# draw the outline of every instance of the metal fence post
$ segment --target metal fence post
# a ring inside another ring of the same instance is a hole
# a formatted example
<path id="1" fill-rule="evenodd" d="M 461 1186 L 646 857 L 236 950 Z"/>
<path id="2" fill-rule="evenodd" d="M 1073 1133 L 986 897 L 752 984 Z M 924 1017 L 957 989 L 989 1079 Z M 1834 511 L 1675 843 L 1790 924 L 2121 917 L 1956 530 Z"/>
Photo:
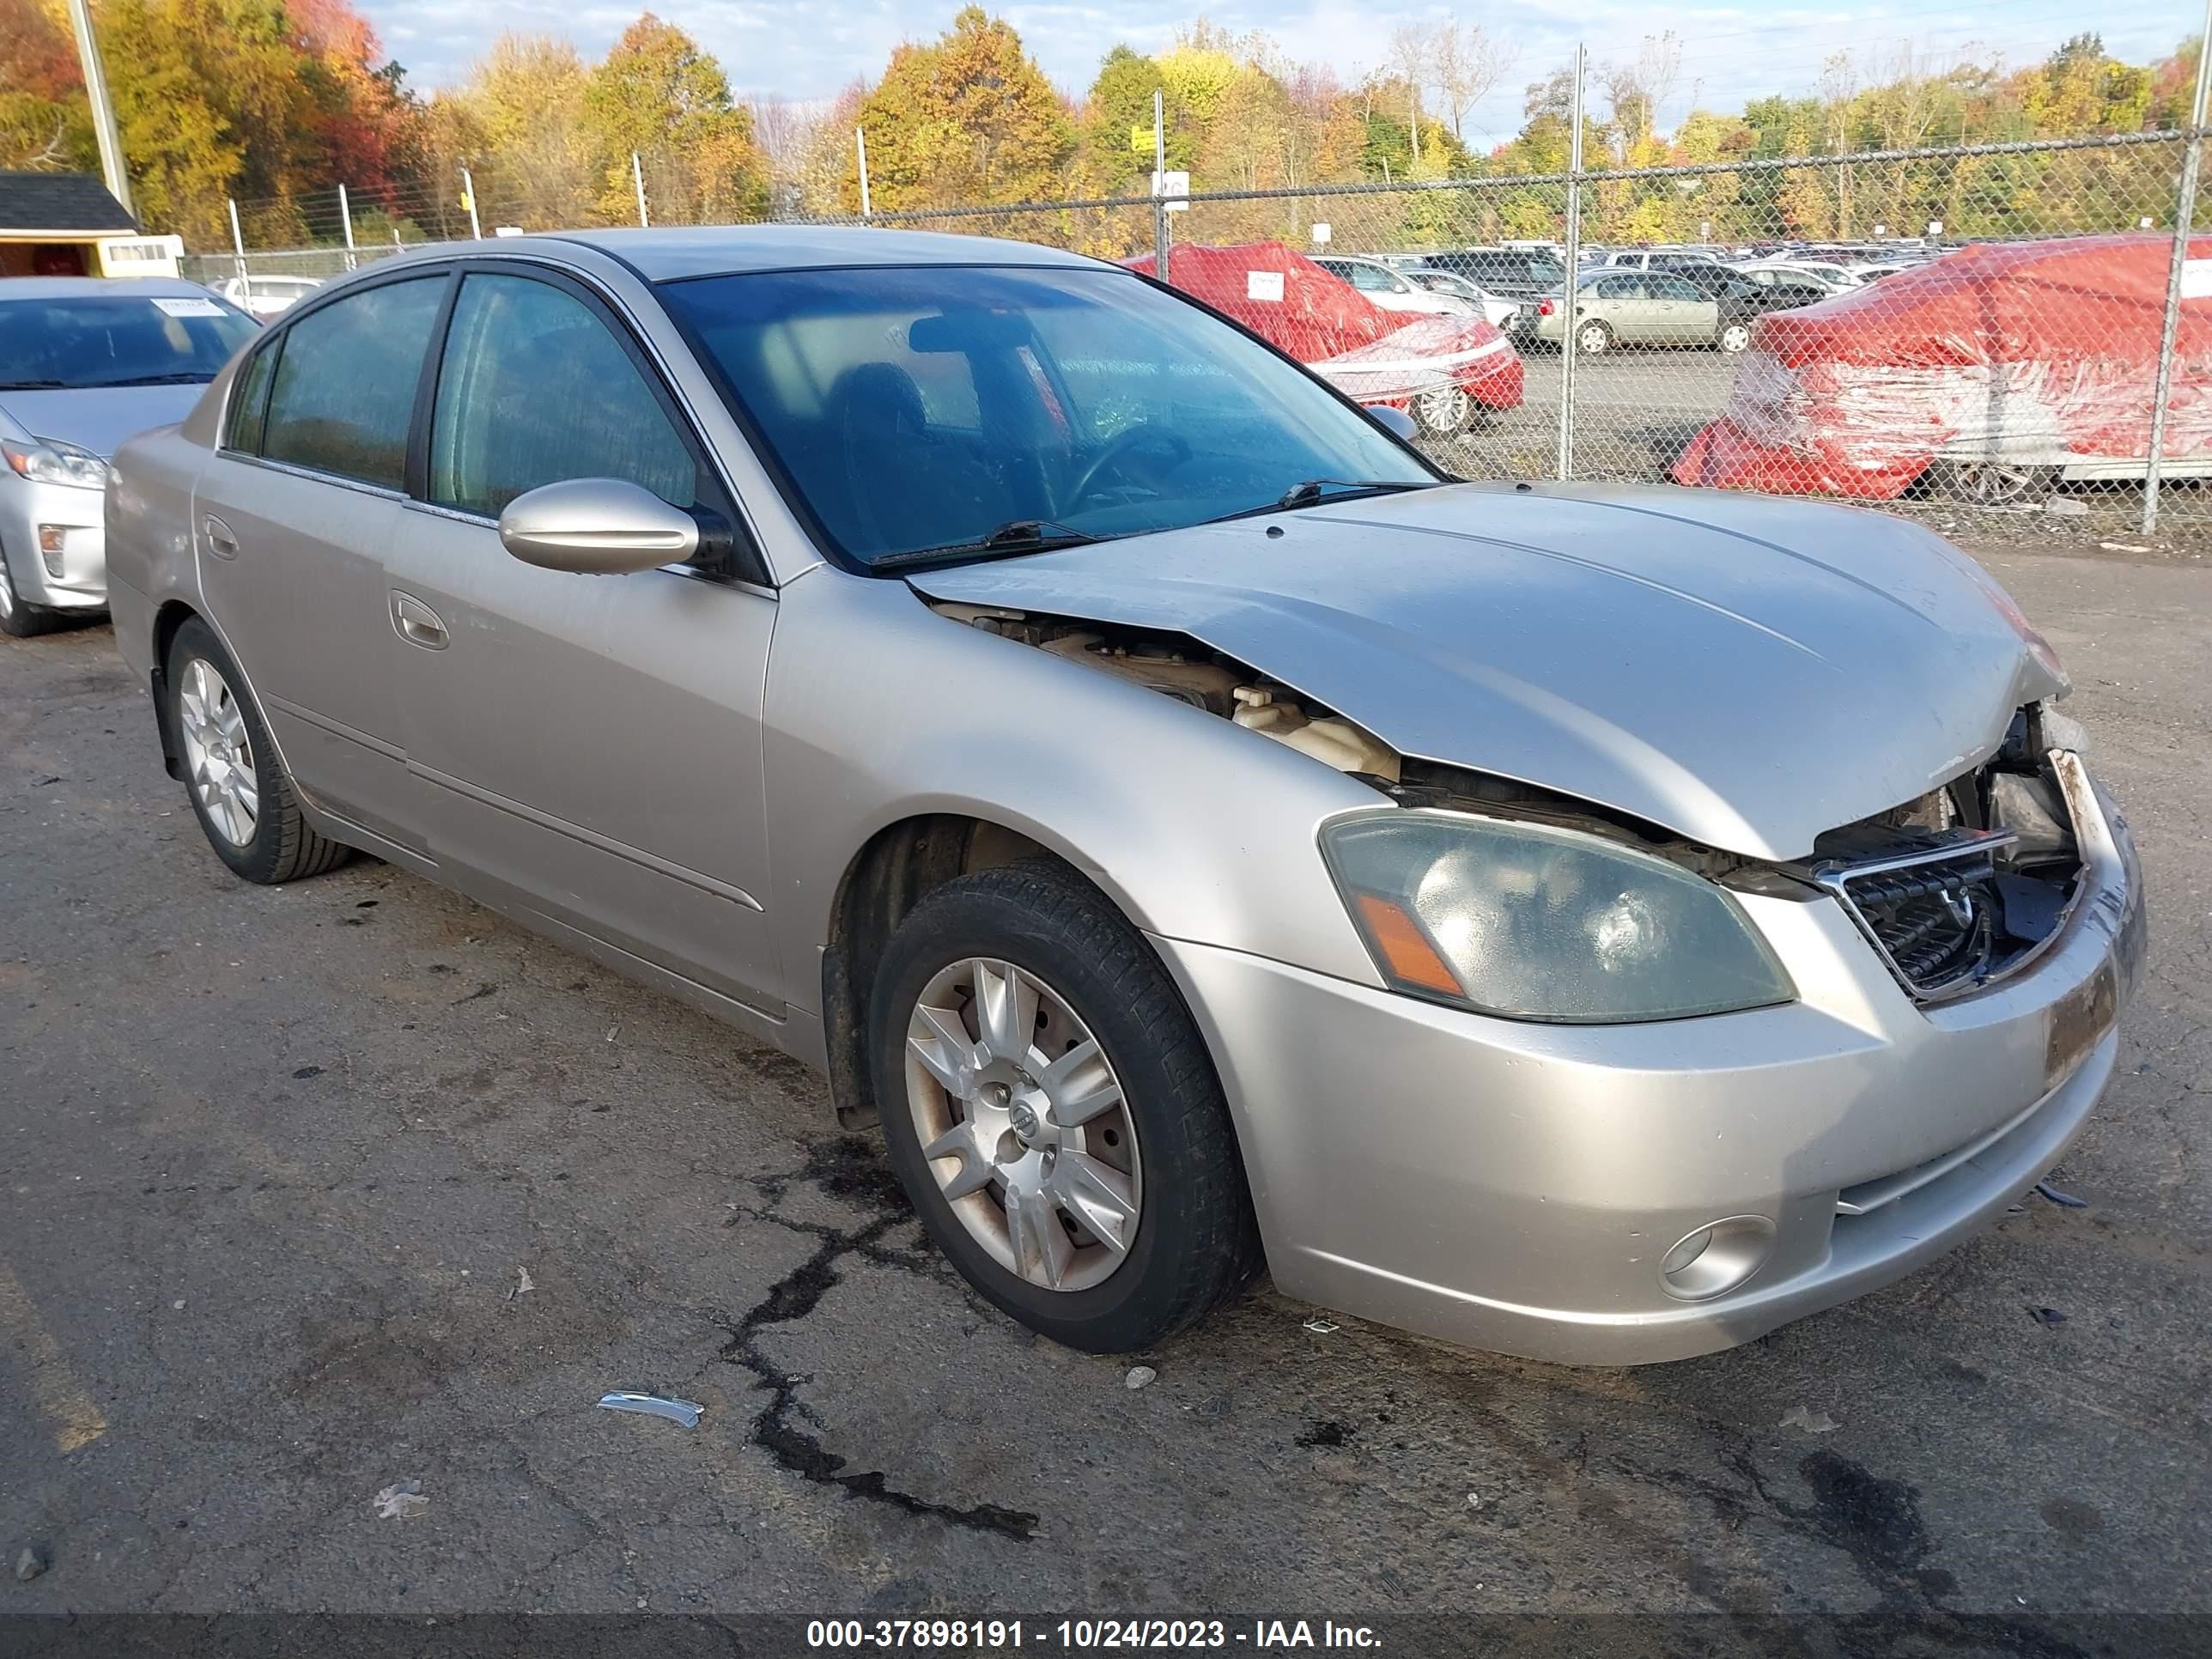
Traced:
<path id="1" fill-rule="evenodd" d="M 632 150 L 633 176 L 640 228 L 649 228 L 650 224 L 646 192 L 642 179 L 641 158 L 638 152 Z"/>
<path id="2" fill-rule="evenodd" d="M 252 299 L 250 272 L 247 264 L 235 198 L 226 198 L 240 287 L 240 298 L 246 308 L 251 312 Z"/>
<path id="3" fill-rule="evenodd" d="M 2208 0 L 2183 167 L 2157 366 L 2148 465 L 2144 487 L 2143 533 L 2154 533 L 2157 527 L 2162 463 L 2179 311 L 2197 200 L 2207 112 L 2208 90 L 2212 90 L 2212 0 Z"/>
<path id="4" fill-rule="evenodd" d="M 471 170 L 464 165 L 459 170 L 463 188 L 464 203 L 468 211 L 472 240 L 482 240 L 481 226 Z"/>
<path id="5" fill-rule="evenodd" d="M 350 213 L 347 186 L 342 182 L 337 186 L 344 244 L 347 251 L 346 266 L 349 271 L 356 267 L 355 232 Z"/>
<path id="6" fill-rule="evenodd" d="M 1153 173 L 1155 276 L 1164 284 L 1171 283 L 1170 220 L 1165 193 L 1165 170 L 1164 90 L 1156 88 L 1153 95 L 1155 167 Z"/>
<path id="7" fill-rule="evenodd" d="M 1572 477 L 1575 415 L 1574 393 L 1577 330 L 1577 305 L 1579 291 L 1579 246 L 1580 181 L 1584 165 L 1583 105 L 1586 49 L 1578 44 L 1576 53 L 1572 97 L 1569 175 L 1566 188 L 1565 250 L 1565 276 L 1563 298 L 1561 402 L 1558 437 L 1557 476 L 1563 482 Z"/>
<path id="8" fill-rule="evenodd" d="M 872 216 L 872 197 L 866 155 L 864 128 L 856 125 L 854 131 L 862 218 L 865 222 Z"/>

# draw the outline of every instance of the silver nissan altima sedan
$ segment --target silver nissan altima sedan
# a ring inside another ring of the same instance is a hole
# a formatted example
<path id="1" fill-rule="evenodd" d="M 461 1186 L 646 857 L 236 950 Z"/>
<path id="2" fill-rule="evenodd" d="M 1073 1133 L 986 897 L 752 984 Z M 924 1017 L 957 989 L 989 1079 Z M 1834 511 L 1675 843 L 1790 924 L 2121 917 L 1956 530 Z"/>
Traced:
<path id="1" fill-rule="evenodd" d="M 933 1240 L 986 1297 L 1039 1332 L 1092 1352 L 1138 1349 L 1206 1315 L 1266 1267 L 1285 1293 L 1458 1342 L 1565 1362 L 1660 1361 L 1727 1346 L 1898 1278 L 1988 1224 L 2057 1161 L 2105 1088 L 2143 953 L 2144 902 L 2128 828 L 2085 766 L 2051 649 L 1964 556 L 1909 521 L 1813 504 L 1653 488 L 1452 483 L 1406 443 L 1398 416 L 1360 410 L 1252 335 L 1131 271 L 1038 246 L 878 230 L 767 228 L 529 237 L 398 258 L 315 293 L 248 345 L 181 424 L 124 446 L 106 497 L 115 631 L 215 854 L 249 881 L 309 877 L 360 849 L 448 885 L 819 1067 L 842 1123 L 873 1124 Z"/>

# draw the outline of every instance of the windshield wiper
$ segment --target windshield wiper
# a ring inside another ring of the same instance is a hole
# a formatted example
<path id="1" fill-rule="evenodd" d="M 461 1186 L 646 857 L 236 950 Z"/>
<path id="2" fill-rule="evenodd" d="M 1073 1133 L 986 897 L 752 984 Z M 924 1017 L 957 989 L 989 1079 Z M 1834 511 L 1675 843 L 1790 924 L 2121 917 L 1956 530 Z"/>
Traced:
<path id="1" fill-rule="evenodd" d="M 94 383 L 86 389 L 144 386 L 162 385 L 206 384 L 213 378 L 211 374 L 163 374 L 125 378 Z"/>
<path id="2" fill-rule="evenodd" d="M 1271 502 L 1222 515 L 1206 522 L 1217 524 L 1283 510 L 1295 509 L 1320 502 L 1332 490 L 1363 495 L 1389 494 L 1436 487 L 1437 481 L 1353 481 L 1317 477 L 1296 483 Z"/>
<path id="3" fill-rule="evenodd" d="M 0 382 L 0 391 L 11 391 L 58 389 L 66 389 L 66 383 L 58 380 L 27 380 L 3 382 Z"/>
<path id="4" fill-rule="evenodd" d="M 1102 538 L 1053 520 L 1025 519 L 1008 520 L 975 541 L 894 553 L 876 558 L 869 563 L 872 570 L 963 556 L 1011 555 L 1091 544 Z"/>

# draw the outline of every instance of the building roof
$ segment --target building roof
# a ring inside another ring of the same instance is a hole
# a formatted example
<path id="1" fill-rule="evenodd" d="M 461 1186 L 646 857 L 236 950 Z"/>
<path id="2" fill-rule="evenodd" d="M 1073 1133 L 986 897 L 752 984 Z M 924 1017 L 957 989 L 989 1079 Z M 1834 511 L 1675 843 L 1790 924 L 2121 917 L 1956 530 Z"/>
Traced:
<path id="1" fill-rule="evenodd" d="M 107 191 L 100 178 L 82 173 L 30 172 L 0 172 L 0 233 L 33 231 L 98 233 L 131 232 L 140 228 L 135 220 Z"/>

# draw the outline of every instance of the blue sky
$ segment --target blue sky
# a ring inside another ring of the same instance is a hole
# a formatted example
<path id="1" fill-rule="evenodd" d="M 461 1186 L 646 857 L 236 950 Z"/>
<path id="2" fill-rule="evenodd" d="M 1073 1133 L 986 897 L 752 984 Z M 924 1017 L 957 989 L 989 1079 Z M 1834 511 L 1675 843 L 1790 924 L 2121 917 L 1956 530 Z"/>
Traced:
<path id="1" fill-rule="evenodd" d="M 1396 24 L 1455 15 L 1511 38 L 1520 54 L 1504 86 L 1474 112 L 1469 138 L 1503 139 L 1517 129 L 1522 86 L 1571 60 L 1578 33 L 1595 60 L 1634 58 L 1644 33 L 1670 27 L 1682 40 L 1680 79 L 1662 120 L 1668 126 L 1692 106 L 1736 108 L 1748 97 L 1809 90 L 1829 52 L 1850 49 L 1872 79 L 1908 47 L 1921 62 L 1998 53 L 2009 66 L 2038 60 L 2069 32 L 2096 27 L 2112 51 L 2136 61 L 2162 54 L 2203 23 L 2201 0 L 2119 0 L 2094 7 L 2075 0 L 1976 0 L 1972 3 L 1871 0 L 1854 5 L 1687 4 L 1671 10 L 1620 0 L 1579 0 L 1572 6 L 1358 3 L 1357 0 L 1307 0 L 1306 4 L 1206 4 L 1206 15 L 1231 30 L 1265 29 L 1293 57 L 1332 63 L 1347 82 L 1378 61 Z M 681 25 L 720 58 L 740 92 L 798 100 L 824 98 L 856 76 L 874 75 L 899 41 L 932 38 L 947 25 L 958 0 L 810 0 L 800 5 L 732 0 L 653 0 L 651 9 Z M 602 3 L 559 5 L 545 0 L 356 0 L 419 90 L 456 83 L 492 36 L 503 30 L 564 34 L 596 57 L 641 8 Z M 1079 94 L 1115 40 L 1147 51 L 1165 46 L 1198 8 L 1151 0 L 1096 5 L 1078 0 L 1032 0 L 999 6 L 1057 84 Z"/>

